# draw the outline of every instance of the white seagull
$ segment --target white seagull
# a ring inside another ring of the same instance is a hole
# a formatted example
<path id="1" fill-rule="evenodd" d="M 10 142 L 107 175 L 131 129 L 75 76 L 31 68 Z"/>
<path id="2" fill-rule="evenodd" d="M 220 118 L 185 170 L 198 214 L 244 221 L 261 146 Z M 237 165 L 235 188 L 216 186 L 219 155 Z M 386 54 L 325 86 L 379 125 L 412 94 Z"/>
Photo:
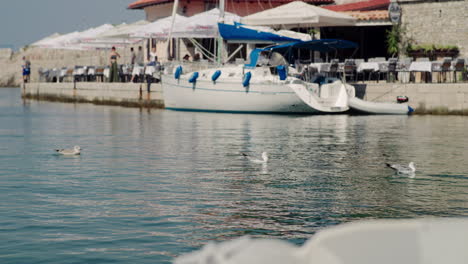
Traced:
<path id="1" fill-rule="evenodd" d="M 416 169 L 413 162 L 410 162 L 408 166 L 401 165 L 397 164 L 392 164 L 386 163 L 386 165 L 392 169 L 399 175 L 407 175 L 414 176 Z"/>
<path id="2" fill-rule="evenodd" d="M 72 149 L 56 149 L 55 151 L 59 153 L 59 154 L 66 155 L 80 155 L 81 148 L 78 146 L 74 146 L 74 148 Z"/>
<path id="3" fill-rule="evenodd" d="M 268 157 L 267 152 L 262 152 L 262 160 L 253 158 L 248 155 L 244 153 L 242 153 L 242 155 L 248 158 L 251 162 L 259 164 L 266 164 L 268 161 Z"/>

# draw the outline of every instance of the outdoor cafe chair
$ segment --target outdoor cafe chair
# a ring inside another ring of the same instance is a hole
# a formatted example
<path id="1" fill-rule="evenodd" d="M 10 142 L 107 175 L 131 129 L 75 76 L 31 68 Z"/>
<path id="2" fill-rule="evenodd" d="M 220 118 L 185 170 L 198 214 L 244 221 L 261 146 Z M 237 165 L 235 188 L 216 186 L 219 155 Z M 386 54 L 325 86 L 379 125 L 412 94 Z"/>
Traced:
<path id="1" fill-rule="evenodd" d="M 96 68 L 95 73 L 95 77 L 97 82 L 104 82 L 104 75 L 105 67 L 99 66 L 97 67 Z"/>
<path id="2" fill-rule="evenodd" d="M 431 66 L 431 71 L 433 74 L 433 76 L 436 76 L 437 83 L 440 83 L 442 80 L 442 74 L 441 76 L 442 70 L 442 64 L 443 63 L 435 61 L 437 62 L 433 62 Z"/>
<path id="3" fill-rule="evenodd" d="M 88 69 L 86 73 L 86 81 L 91 82 L 91 81 L 95 81 L 96 79 L 96 67 L 94 66 L 88 66 L 87 69 Z"/>
<path id="4" fill-rule="evenodd" d="M 459 59 L 455 59 L 453 63 L 454 63 L 453 67 L 454 77 L 453 75 L 454 82 L 456 82 L 458 81 L 458 77 L 457 73 L 461 73 L 461 75 L 460 76 L 462 81 L 464 81 L 466 80 L 466 76 L 464 73 L 466 72 L 465 65 L 465 59 L 461 58 L 457 58 Z"/>
<path id="5" fill-rule="evenodd" d="M 398 61 L 398 59 L 396 58 L 390 58 L 388 61 L 388 69 L 387 78 L 387 82 L 394 82 L 396 79 L 396 68 Z"/>
<path id="6" fill-rule="evenodd" d="M 85 76 L 87 71 L 87 68 L 82 66 L 75 66 L 72 72 L 73 80 L 74 82 L 83 81 L 85 80 Z"/>
<path id="7" fill-rule="evenodd" d="M 60 73 L 60 77 L 59 81 L 62 82 L 66 82 L 73 78 L 73 73 L 74 69 L 72 68 L 63 67 Z"/>
<path id="8" fill-rule="evenodd" d="M 447 73 L 451 71 L 452 59 L 449 57 L 445 57 L 443 60 L 441 67 L 442 77 L 444 82 L 448 81 L 447 80 Z"/>
<path id="9" fill-rule="evenodd" d="M 431 69 L 431 63 L 428 57 L 421 57 L 416 59 L 416 61 L 411 63 L 410 68 L 410 81 L 416 82 L 416 73 L 420 73 L 421 78 L 421 82 L 427 82 L 429 78 Z"/>
<path id="10" fill-rule="evenodd" d="M 379 70 L 377 74 L 378 75 L 377 82 L 380 82 L 380 80 L 385 79 L 385 81 L 388 77 L 389 68 L 389 64 L 385 62 L 378 62 Z"/>
<path id="11" fill-rule="evenodd" d="M 41 66 L 38 70 L 39 77 L 39 81 L 42 82 L 47 81 L 48 77 L 49 70 L 47 69 L 43 69 Z"/>
<path id="12" fill-rule="evenodd" d="M 60 69 L 54 68 L 50 70 L 46 81 L 49 82 L 57 82 L 59 78 L 60 73 Z"/>
<path id="13" fill-rule="evenodd" d="M 344 63 L 344 68 L 343 70 L 344 74 L 344 78 L 348 78 L 353 81 L 356 82 L 357 78 L 357 69 L 356 64 L 354 59 L 346 59 Z"/>
<path id="14" fill-rule="evenodd" d="M 404 58 L 399 60 L 398 59 L 396 67 L 397 79 L 402 83 L 408 83 L 410 80 L 410 73 L 409 69 L 412 61 L 412 58 Z"/>

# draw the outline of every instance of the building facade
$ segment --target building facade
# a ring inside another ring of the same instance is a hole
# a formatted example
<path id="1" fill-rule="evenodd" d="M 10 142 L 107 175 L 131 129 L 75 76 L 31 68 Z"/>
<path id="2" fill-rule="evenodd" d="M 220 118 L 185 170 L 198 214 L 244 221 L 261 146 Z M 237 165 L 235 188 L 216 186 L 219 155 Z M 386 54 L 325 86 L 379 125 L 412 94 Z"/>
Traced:
<path id="1" fill-rule="evenodd" d="M 245 16 L 282 5 L 291 2 L 290 0 L 267 0 L 269 1 L 261 0 L 256 1 L 238 0 L 225 1 L 225 10 L 240 16 Z M 130 9 L 140 9 L 144 10 L 148 21 L 154 21 L 160 18 L 171 16 L 174 2 L 173 0 L 139 0 L 127 6 Z M 214 8 L 219 5 L 218 1 L 194 0 L 181 0 L 179 3 L 177 13 L 186 16 L 191 16 Z M 304 2 L 316 5 L 331 4 L 335 2 L 332 0 L 305 0 Z"/>
<path id="2" fill-rule="evenodd" d="M 404 30 L 403 34 L 405 41 L 421 45 L 454 45 L 458 47 L 460 51 L 459 57 L 468 57 L 468 0 L 398 0 L 397 2 L 401 8 L 401 25 Z"/>
<path id="3" fill-rule="evenodd" d="M 376 57 L 390 57 L 387 51 L 387 35 L 392 26 L 388 13 L 388 7 L 391 2 L 396 2 L 401 9 L 400 23 L 401 31 L 401 41 L 406 44 L 421 45 L 456 46 L 459 50 L 459 56 L 468 57 L 468 15 L 468 0 L 370 0 L 366 1 L 352 0 L 306 0 L 304 1 L 337 12 L 343 12 L 355 17 L 359 21 L 355 27 L 335 28 L 322 28 L 320 34 L 322 38 L 339 38 L 357 42 L 361 48 L 355 56 L 363 58 Z M 292 1 L 289 0 L 249 1 L 242 0 L 226 1 L 226 11 L 243 16 L 269 9 Z M 147 20 L 151 21 L 171 15 L 174 0 L 138 0 L 127 7 L 131 9 L 140 9 L 144 10 Z M 217 7 L 217 2 L 201 0 L 180 0 L 177 12 L 182 15 L 189 16 Z M 406 56 L 406 50 L 403 46 L 400 50 L 400 56 Z"/>

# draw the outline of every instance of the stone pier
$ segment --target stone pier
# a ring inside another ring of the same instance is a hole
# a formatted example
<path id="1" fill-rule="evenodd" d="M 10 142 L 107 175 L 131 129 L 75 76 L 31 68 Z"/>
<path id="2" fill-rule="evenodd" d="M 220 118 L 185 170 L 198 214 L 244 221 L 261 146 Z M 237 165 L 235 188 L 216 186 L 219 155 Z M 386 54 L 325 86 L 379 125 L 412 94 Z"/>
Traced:
<path id="1" fill-rule="evenodd" d="M 374 83 L 370 84 L 356 84 L 356 95 L 364 100 L 378 102 L 396 102 L 396 96 L 407 96 L 409 100 L 408 104 L 416 110 L 416 113 L 423 114 L 459 114 L 468 115 L 468 83 Z"/>
<path id="2" fill-rule="evenodd" d="M 42 100 L 68 102 L 80 103 L 81 102 L 88 103 L 134 107 L 164 108 L 161 83 L 150 85 L 148 93 L 148 87 L 146 83 L 94 83 L 78 82 L 76 83 L 32 83 L 24 85 L 21 89 L 23 98 Z M 407 96 L 409 100 L 408 104 L 416 110 L 416 113 L 423 114 L 457 114 L 468 115 L 468 83 L 371 83 L 369 84 L 353 84 L 356 88 L 356 95 L 364 100 L 376 102 L 396 102 L 396 96 Z"/>
<path id="3" fill-rule="evenodd" d="M 132 107 L 164 108 L 161 85 L 158 83 L 153 83 L 149 86 L 145 83 L 99 83 L 78 82 L 74 83 L 30 83 L 22 86 L 22 98 L 41 100 L 80 103 L 90 103 L 108 105 L 116 105 Z"/>

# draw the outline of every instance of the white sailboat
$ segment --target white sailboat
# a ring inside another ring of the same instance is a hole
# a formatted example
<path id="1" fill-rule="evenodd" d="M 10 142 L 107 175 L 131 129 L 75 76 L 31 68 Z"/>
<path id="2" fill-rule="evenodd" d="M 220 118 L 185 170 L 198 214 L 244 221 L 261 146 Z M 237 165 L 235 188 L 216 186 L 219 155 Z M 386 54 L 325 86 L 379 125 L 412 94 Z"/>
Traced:
<path id="1" fill-rule="evenodd" d="M 340 80 L 335 80 L 331 83 L 320 85 L 316 83 L 308 83 L 294 77 L 289 76 L 282 81 L 278 75 L 272 73 L 270 67 L 265 66 L 246 69 L 242 65 L 215 69 L 210 69 L 184 74 L 180 74 L 177 78 L 177 69 L 174 75 L 166 73 L 162 76 L 163 92 L 166 109 L 181 110 L 227 112 L 270 113 L 297 113 L 342 112 L 349 109 L 347 102 L 348 94 L 347 88 Z M 218 73 L 218 78 L 213 80 Z M 198 76 L 195 81 L 194 76 Z"/>
<path id="2" fill-rule="evenodd" d="M 326 78 L 322 76 L 312 81 L 305 81 L 281 54 L 281 52 L 292 48 L 306 48 L 312 50 L 324 51 L 357 47 L 354 43 L 342 40 L 314 40 L 306 41 L 292 42 L 263 49 L 254 49 L 250 55 L 250 63 L 245 65 L 220 66 L 198 71 L 188 71 L 181 66 L 166 68 L 161 78 L 165 108 L 175 110 L 226 112 L 253 113 L 336 113 L 344 112 L 350 109 L 349 99 L 356 103 L 354 87 L 344 83 L 335 78 Z M 268 63 L 258 63 L 260 55 L 268 52 L 270 57 Z M 402 106 L 396 106 L 396 110 L 393 114 L 408 113 L 408 107 Z M 379 113 L 379 103 L 367 104 L 363 101 L 366 109 L 366 106 Z M 219 49 L 218 54 L 222 51 L 222 40 L 218 44 Z M 390 110 L 385 114 L 391 114 Z M 221 22 L 223 12 L 221 12 Z M 220 10 L 223 6 L 221 3 Z"/>

